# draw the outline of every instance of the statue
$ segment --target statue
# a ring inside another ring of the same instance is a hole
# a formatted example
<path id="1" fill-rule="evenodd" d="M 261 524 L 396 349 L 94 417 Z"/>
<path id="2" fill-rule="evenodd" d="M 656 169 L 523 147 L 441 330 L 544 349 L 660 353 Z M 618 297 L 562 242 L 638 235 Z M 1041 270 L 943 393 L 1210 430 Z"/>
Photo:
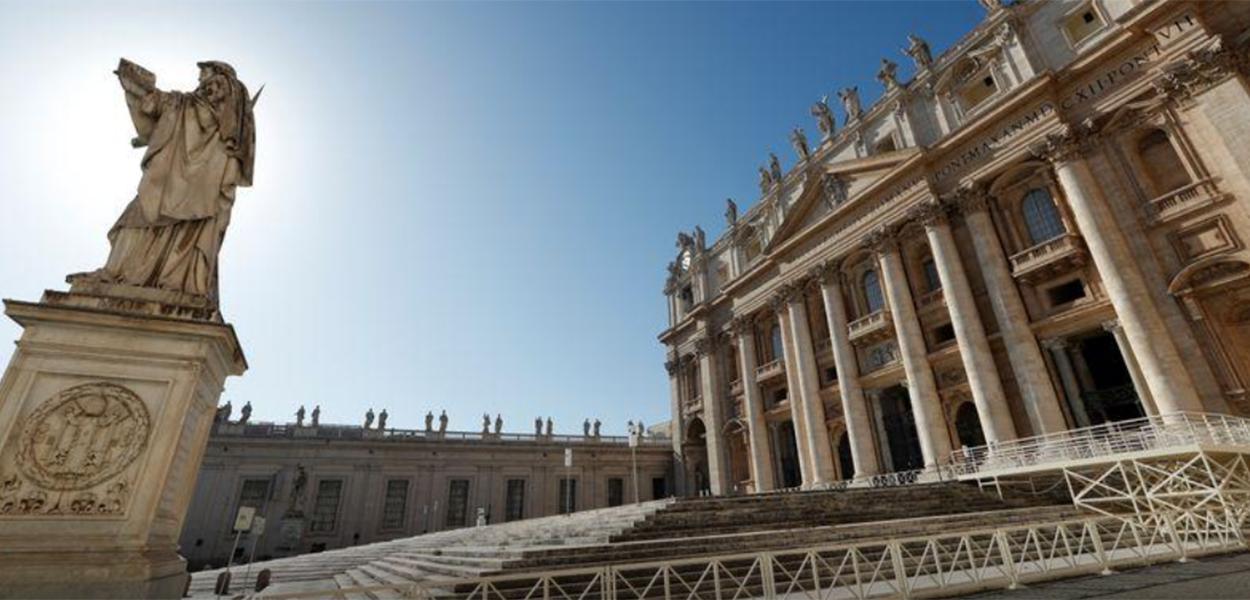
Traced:
<path id="1" fill-rule="evenodd" d="M 551 437 L 553 430 L 553 421 L 549 416 L 546 421 L 546 436 Z"/>
<path id="2" fill-rule="evenodd" d="M 241 410 L 240 417 L 238 424 L 246 424 L 250 417 L 253 410 L 249 400 L 244 406 Z"/>
<path id="3" fill-rule="evenodd" d="M 488 413 L 484 413 L 483 418 L 483 427 L 482 432 L 483 436 L 489 435 L 490 431 L 491 420 Z"/>
<path id="4" fill-rule="evenodd" d="M 759 169 L 759 186 L 762 194 L 767 194 L 774 184 L 773 178 L 769 172 L 765 167 L 761 166 Z"/>
<path id="5" fill-rule="evenodd" d="M 845 178 L 841 176 L 826 172 L 822 175 L 821 180 L 824 201 L 831 211 L 847 200 L 849 192 L 849 185 Z"/>
<path id="6" fill-rule="evenodd" d="M 993 14 L 1005 8 L 1004 4 L 1004 0 L 978 0 L 981 5 L 991 14 Z"/>
<path id="7" fill-rule="evenodd" d="M 215 417 L 214 422 L 223 423 L 228 423 L 232 412 L 232 406 L 230 401 L 227 401 L 226 403 L 218 408 Z"/>
<path id="8" fill-rule="evenodd" d="M 296 470 L 296 476 L 293 482 L 286 513 L 287 516 L 302 516 L 303 511 L 302 508 L 304 492 L 307 484 L 308 478 L 306 471 L 302 465 L 297 465 Z"/>
<path id="9" fill-rule="evenodd" d="M 585 419 L 583 425 L 583 431 L 584 437 L 590 437 L 591 423 L 590 419 Z"/>
<path id="10" fill-rule="evenodd" d="M 684 232 L 678 232 L 676 245 L 679 251 L 683 251 L 688 249 L 692 249 L 695 245 L 694 239 L 688 234 Z"/>
<path id="11" fill-rule="evenodd" d="M 593 423 L 592 428 L 592 434 L 594 438 L 599 438 L 600 436 L 601 425 L 601 421 L 596 418 Z"/>
<path id="12" fill-rule="evenodd" d="M 237 187 L 248 187 L 252 184 L 255 149 L 255 128 L 253 109 L 255 102 L 230 65 L 219 61 L 199 62 L 199 86 L 190 93 L 162 91 L 155 87 L 156 75 L 122 58 L 116 70 L 137 135 L 131 145 L 148 148 L 141 162 L 142 174 L 136 195 L 108 233 L 111 250 L 105 266 L 97 271 L 70 276 L 71 283 L 79 281 L 109 283 L 160 289 L 184 294 L 209 306 L 217 307 L 218 255 L 229 221 Z"/>
<path id="13" fill-rule="evenodd" d="M 497 414 L 495 419 L 494 426 L 494 432 L 497 436 L 501 433 L 503 425 L 503 421 L 502 420 L 501 415 Z"/>
<path id="14" fill-rule="evenodd" d="M 738 219 L 738 208 L 735 202 L 732 198 L 726 198 L 726 209 L 725 216 L 727 224 L 730 227 L 734 226 Z"/>
<path id="15" fill-rule="evenodd" d="M 830 138 L 836 131 L 836 122 L 832 111 L 827 102 L 827 95 L 812 105 L 810 112 L 813 117 L 817 120 L 818 130 L 821 132 L 822 140 Z"/>
<path id="16" fill-rule="evenodd" d="M 448 423 L 448 418 L 444 410 L 440 412 L 439 421 L 439 428 L 438 432 L 441 434 L 446 432 Z"/>
<path id="17" fill-rule="evenodd" d="M 433 431 L 433 423 L 434 417 L 431 411 L 427 411 L 425 418 L 425 431 L 428 433 Z"/>
<path id="18" fill-rule="evenodd" d="M 810 156 L 810 150 L 804 130 L 802 128 L 796 127 L 791 131 L 790 140 L 800 160 L 805 162 Z"/>
<path id="19" fill-rule="evenodd" d="M 897 64 L 890 60 L 883 58 L 881 63 L 881 67 L 877 74 L 877 78 L 883 85 L 887 94 L 899 87 L 899 83 L 897 80 Z"/>
<path id="20" fill-rule="evenodd" d="M 385 430 L 388 417 L 388 412 L 384 407 L 378 416 L 377 429 L 380 430 Z"/>
<path id="21" fill-rule="evenodd" d="M 304 422 L 305 414 L 305 408 L 302 404 L 295 414 L 297 419 L 296 424 L 297 427 L 302 427 Z"/>
<path id="22" fill-rule="evenodd" d="M 375 418 L 374 411 L 370 407 L 365 414 L 364 429 L 369 430 L 372 425 Z"/>
<path id="23" fill-rule="evenodd" d="M 536 417 L 535 422 L 535 437 L 541 437 L 543 432 L 543 422 L 541 417 Z"/>
<path id="24" fill-rule="evenodd" d="M 774 153 L 770 153 L 769 167 L 770 175 L 774 183 L 780 184 L 783 181 L 784 177 L 779 160 Z"/>
<path id="25" fill-rule="evenodd" d="M 846 113 L 848 122 L 858 118 L 862 113 L 857 87 L 852 86 L 844 89 L 838 92 L 839 97 L 842 101 L 844 110 Z"/>
<path id="26" fill-rule="evenodd" d="M 316 405 L 313 410 L 311 414 L 311 427 L 319 427 L 319 420 L 321 412 L 319 405 Z"/>
<path id="27" fill-rule="evenodd" d="M 637 424 L 637 428 L 639 437 L 645 436 L 646 430 L 641 420 L 639 420 Z"/>
<path id="28" fill-rule="evenodd" d="M 929 45 L 924 39 L 914 34 L 908 34 L 909 46 L 903 52 L 907 55 L 912 58 L 916 65 L 917 70 L 928 69 L 932 64 L 933 60 Z"/>
<path id="29" fill-rule="evenodd" d="M 706 236 L 704 231 L 697 224 L 694 229 L 694 247 L 701 252 L 706 249 Z"/>

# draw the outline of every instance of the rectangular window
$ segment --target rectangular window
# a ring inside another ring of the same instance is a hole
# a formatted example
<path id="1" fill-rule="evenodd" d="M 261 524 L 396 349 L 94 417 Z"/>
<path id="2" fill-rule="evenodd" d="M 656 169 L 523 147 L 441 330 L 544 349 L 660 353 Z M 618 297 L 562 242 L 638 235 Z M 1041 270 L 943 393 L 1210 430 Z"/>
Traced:
<path id="1" fill-rule="evenodd" d="M 940 326 L 934 329 L 933 334 L 935 345 L 941 345 L 956 340 L 955 332 L 952 325 L 948 323 Z"/>
<path id="2" fill-rule="evenodd" d="M 343 480 L 321 480 L 319 482 L 311 521 L 309 525 L 309 531 L 313 533 L 322 533 L 334 531 L 336 527 L 337 513 L 340 502 Z"/>
<path id="3" fill-rule="evenodd" d="M 931 260 L 927 260 L 923 263 L 923 267 L 927 291 L 935 291 L 941 288 L 941 283 L 939 274 L 936 268 L 935 262 Z"/>
<path id="4" fill-rule="evenodd" d="M 264 507 L 268 496 L 269 486 L 269 479 L 248 479 L 243 482 L 240 492 L 238 503 L 236 507 L 236 515 L 238 507 L 248 506 L 256 509 L 259 514 Z"/>
<path id="5" fill-rule="evenodd" d="M 406 509 L 409 481 L 402 479 L 393 479 L 387 481 L 385 492 L 381 528 L 383 530 L 395 530 L 402 529 L 405 523 Z"/>
<path id="6" fill-rule="evenodd" d="M 446 524 L 450 527 L 461 527 L 467 524 L 469 480 L 465 479 L 453 479 L 449 481 Z"/>
<path id="7" fill-rule="evenodd" d="M 559 489 L 559 514 L 565 514 L 577 511 L 577 479 L 571 479 L 561 478 Z"/>
<path id="8" fill-rule="evenodd" d="M 1074 280 L 1055 286 L 1046 291 L 1052 307 L 1069 303 L 1085 297 L 1085 292 L 1083 283 L 1081 279 L 1074 279 Z"/>
<path id="9" fill-rule="evenodd" d="M 524 518 L 524 513 L 525 491 L 526 481 L 522 479 L 511 479 L 507 481 L 506 500 L 506 506 L 505 521 L 512 521 L 519 520 Z"/>
<path id="10" fill-rule="evenodd" d="M 1067 15 L 1062 22 L 1062 26 L 1071 44 L 1076 46 L 1094 34 L 1104 26 L 1104 22 L 1091 3 Z"/>
<path id="11" fill-rule="evenodd" d="M 621 506 L 624 502 L 624 482 L 623 478 L 608 478 L 607 495 L 608 507 Z"/>
<path id="12" fill-rule="evenodd" d="M 668 496 L 666 481 L 664 477 L 657 477 L 652 479 L 652 499 L 661 499 Z"/>

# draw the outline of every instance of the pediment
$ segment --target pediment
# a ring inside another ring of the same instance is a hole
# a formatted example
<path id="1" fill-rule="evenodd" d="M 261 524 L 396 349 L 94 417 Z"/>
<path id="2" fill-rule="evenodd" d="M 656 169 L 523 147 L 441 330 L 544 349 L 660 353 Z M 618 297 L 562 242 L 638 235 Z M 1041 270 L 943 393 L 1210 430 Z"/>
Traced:
<path id="1" fill-rule="evenodd" d="M 777 230 L 766 246 L 765 253 L 771 252 L 793 236 L 814 226 L 835 210 L 852 201 L 864 190 L 891 174 L 920 152 L 914 148 L 907 148 L 870 157 L 854 159 L 818 166 L 805 178 L 805 186 L 797 200 L 793 202 Z M 828 179 L 827 174 L 839 180 L 845 185 L 846 201 L 836 207 L 826 200 L 825 183 Z"/>

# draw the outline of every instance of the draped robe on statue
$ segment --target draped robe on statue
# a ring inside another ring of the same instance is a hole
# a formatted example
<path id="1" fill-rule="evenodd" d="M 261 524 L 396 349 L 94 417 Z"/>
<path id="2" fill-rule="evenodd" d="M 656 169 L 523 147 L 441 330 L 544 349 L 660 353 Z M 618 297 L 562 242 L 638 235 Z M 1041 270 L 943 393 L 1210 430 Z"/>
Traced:
<path id="1" fill-rule="evenodd" d="M 127 91 L 126 99 L 138 136 L 135 144 L 148 146 L 142 161 L 143 174 L 137 193 L 108 234 L 112 249 L 101 276 L 108 281 L 144 287 L 152 287 L 204 297 L 215 304 L 217 283 L 217 257 L 229 220 L 237 186 L 250 186 L 254 132 L 247 90 L 234 78 L 213 77 L 192 93 L 153 91 L 141 96 Z"/>

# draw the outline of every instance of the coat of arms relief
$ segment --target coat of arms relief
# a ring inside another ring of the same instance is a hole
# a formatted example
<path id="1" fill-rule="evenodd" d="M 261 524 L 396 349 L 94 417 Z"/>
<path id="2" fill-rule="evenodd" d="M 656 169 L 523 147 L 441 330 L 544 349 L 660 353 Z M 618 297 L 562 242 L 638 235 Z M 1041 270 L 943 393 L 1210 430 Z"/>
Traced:
<path id="1" fill-rule="evenodd" d="M 146 448 L 151 426 L 148 410 L 137 394 L 125 387 L 113 383 L 97 382 L 78 385 L 64 390 L 37 406 L 25 420 L 3 454 L 14 458 L 0 463 L 0 516 L 93 515 L 118 515 L 124 512 L 130 489 L 125 472 Z"/>

